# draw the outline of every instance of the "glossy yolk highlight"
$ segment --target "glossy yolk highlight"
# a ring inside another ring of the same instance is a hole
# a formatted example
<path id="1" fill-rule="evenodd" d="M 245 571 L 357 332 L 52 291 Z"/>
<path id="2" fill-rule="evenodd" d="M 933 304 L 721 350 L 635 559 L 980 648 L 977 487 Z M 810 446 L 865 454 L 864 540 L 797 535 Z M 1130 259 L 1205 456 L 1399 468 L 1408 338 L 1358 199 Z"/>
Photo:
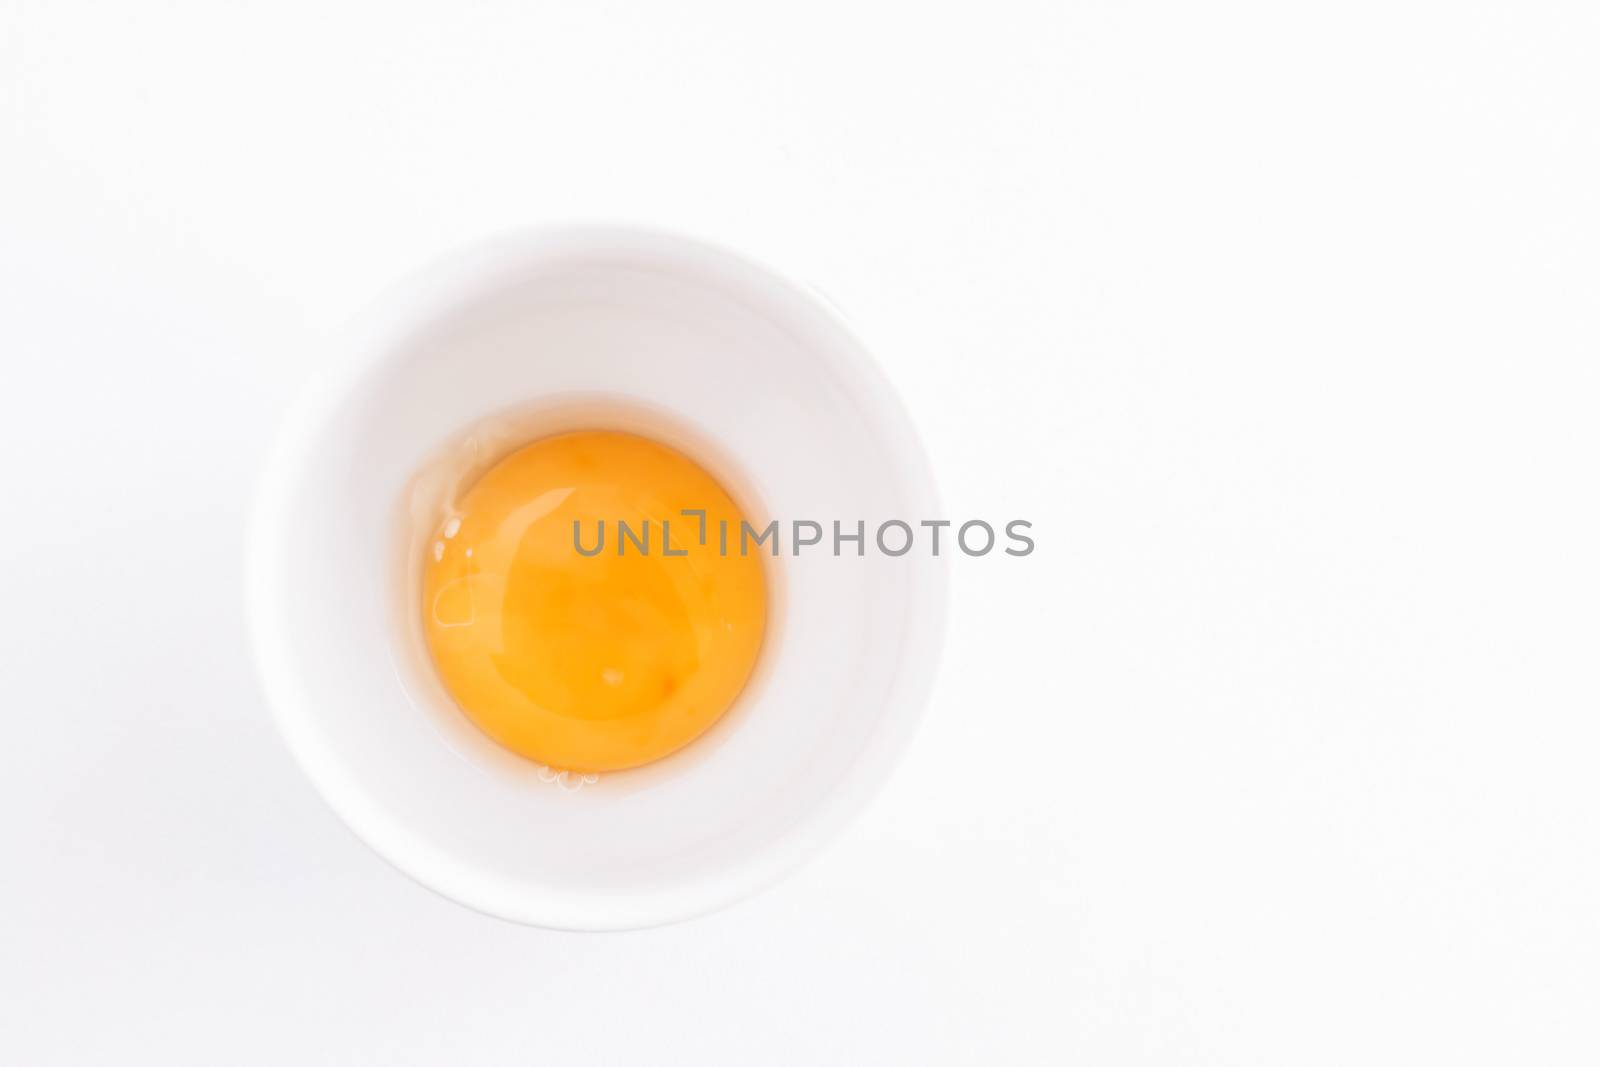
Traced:
<path id="1" fill-rule="evenodd" d="M 634 767 L 664 757 L 699 736 L 731 706 L 749 677 L 761 648 L 766 616 L 765 578 L 758 556 L 718 552 L 719 521 L 737 532 L 743 516 L 728 495 L 706 471 L 675 450 L 630 433 L 585 431 L 539 439 L 500 461 L 470 488 L 428 549 L 424 562 L 422 613 L 426 638 L 443 684 L 466 714 L 492 738 L 521 755 L 560 769 L 599 772 Z M 636 535 L 648 528 L 648 551 L 619 540 L 619 519 Z M 574 521 L 584 550 L 593 550 L 603 527 L 603 550 L 587 557 L 575 546 Z M 683 508 L 706 511 L 704 545 L 698 516 L 683 516 Z"/>

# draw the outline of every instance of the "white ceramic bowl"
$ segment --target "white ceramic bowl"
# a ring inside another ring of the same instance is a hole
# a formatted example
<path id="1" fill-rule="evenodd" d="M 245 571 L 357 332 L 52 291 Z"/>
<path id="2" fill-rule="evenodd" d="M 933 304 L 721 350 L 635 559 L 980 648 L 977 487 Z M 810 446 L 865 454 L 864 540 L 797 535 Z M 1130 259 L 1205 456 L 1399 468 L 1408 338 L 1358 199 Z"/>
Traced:
<path id="1" fill-rule="evenodd" d="M 618 929 L 670 922 L 727 904 L 782 875 L 843 826 L 883 782 L 909 739 L 935 672 L 945 609 L 945 563 L 925 552 L 834 556 L 826 544 L 792 556 L 788 524 L 795 519 L 868 523 L 940 517 L 928 462 L 903 407 L 869 356 L 829 308 L 805 290 L 730 252 L 660 233 L 614 227 L 533 231 L 473 247 L 411 280 L 369 314 L 292 412 L 262 481 L 246 562 L 250 620 L 261 675 L 285 739 L 315 785 L 358 835 L 400 870 L 461 904 L 523 923 L 575 929 Z M 415 616 L 395 567 L 403 497 L 417 470 L 466 427 L 511 410 L 554 421 L 604 422 L 667 437 L 723 477 L 748 510 L 783 523 L 783 556 L 770 561 L 774 592 L 768 637 L 756 675 L 733 710 L 696 743 L 649 767 L 604 776 L 581 788 L 497 747 L 450 704 L 402 621 Z"/>

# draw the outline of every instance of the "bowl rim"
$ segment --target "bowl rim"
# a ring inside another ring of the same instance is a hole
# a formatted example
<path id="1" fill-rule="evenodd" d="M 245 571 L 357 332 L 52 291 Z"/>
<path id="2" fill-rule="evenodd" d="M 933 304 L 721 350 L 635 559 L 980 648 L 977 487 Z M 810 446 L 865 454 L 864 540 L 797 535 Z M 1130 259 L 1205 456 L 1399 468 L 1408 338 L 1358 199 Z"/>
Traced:
<path id="1" fill-rule="evenodd" d="M 888 448 L 896 477 L 919 508 L 941 516 L 940 500 L 925 447 L 907 408 L 881 368 L 833 303 L 816 290 L 737 250 L 659 227 L 611 222 L 518 227 L 458 247 L 393 282 L 333 336 L 318 370 L 290 405 L 261 469 L 246 531 L 244 570 L 246 613 L 254 666 L 281 736 L 316 790 L 357 837 L 403 874 L 432 891 L 484 914 L 539 927 L 591 931 L 645 928 L 690 919 L 744 899 L 789 874 L 841 833 L 880 791 L 906 752 L 931 695 L 946 635 L 949 557 L 935 557 L 915 572 L 892 690 L 849 774 L 788 830 L 704 877 L 675 885 L 604 892 L 547 886 L 487 874 L 427 843 L 372 800 L 312 730 L 316 702 L 294 670 L 287 637 L 281 630 L 275 549 L 291 518 L 288 501 L 322 431 L 370 370 L 394 350 L 390 342 L 416 322 L 479 291 L 486 280 L 572 250 L 626 250 L 736 273 L 743 283 L 804 315 L 828 332 L 829 342 L 814 349 L 845 382 Z"/>

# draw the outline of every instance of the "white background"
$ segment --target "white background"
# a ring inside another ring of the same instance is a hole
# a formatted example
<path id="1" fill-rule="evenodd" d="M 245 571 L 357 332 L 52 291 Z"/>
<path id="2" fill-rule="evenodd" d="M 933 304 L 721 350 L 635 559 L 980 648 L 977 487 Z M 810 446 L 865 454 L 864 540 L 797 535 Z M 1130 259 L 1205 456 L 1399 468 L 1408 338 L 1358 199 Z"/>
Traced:
<path id="1" fill-rule="evenodd" d="M 1600 13 L 1592 3 L 625 3 L 4 3 L 0 5 L 0 590 L 0 1059 L 9 1064 L 907 1064 L 992 1062 L 1113 1064 L 1590 1063 L 1600 1057 L 1600 583 L 1596 464 L 1600 447 Z M 777 890 L 716 916 L 653 932 L 589 937 L 519 928 L 457 908 L 388 869 L 335 820 L 287 757 L 258 693 L 241 628 L 240 536 L 257 464 L 324 336 L 392 277 L 463 241 L 521 223 L 578 219 L 656 222 L 733 244 L 825 289 L 873 345 L 925 432 L 952 516 L 1034 520 L 1037 554 L 961 562 L 948 650 L 926 725 L 894 781 L 840 843 Z"/>

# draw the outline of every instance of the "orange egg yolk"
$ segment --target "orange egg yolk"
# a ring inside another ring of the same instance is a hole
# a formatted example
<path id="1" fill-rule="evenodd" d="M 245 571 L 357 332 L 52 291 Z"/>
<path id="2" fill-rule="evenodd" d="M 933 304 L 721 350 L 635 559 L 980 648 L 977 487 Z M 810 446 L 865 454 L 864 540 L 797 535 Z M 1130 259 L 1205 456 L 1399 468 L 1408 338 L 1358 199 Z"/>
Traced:
<path id="1" fill-rule="evenodd" d="M 587 772 L 617 771 L 658 760 L 694 740 L 726 712 L 746 685 L 760 653 L 766 620 L 766 584 L 760 557 L 719 551 L 719 523 L 737 531 L 744 517 L 729 495 L 705 470 L 680 452 L 646 438 L 622 432 L 584 431 L 548 437 L 524 446 L 494 465 L 460 498 L 424 554 L 422 615 L 426 640 L 441 680 L 462 711 L 493 739 L 515 752 L 551 767 Z"/>

